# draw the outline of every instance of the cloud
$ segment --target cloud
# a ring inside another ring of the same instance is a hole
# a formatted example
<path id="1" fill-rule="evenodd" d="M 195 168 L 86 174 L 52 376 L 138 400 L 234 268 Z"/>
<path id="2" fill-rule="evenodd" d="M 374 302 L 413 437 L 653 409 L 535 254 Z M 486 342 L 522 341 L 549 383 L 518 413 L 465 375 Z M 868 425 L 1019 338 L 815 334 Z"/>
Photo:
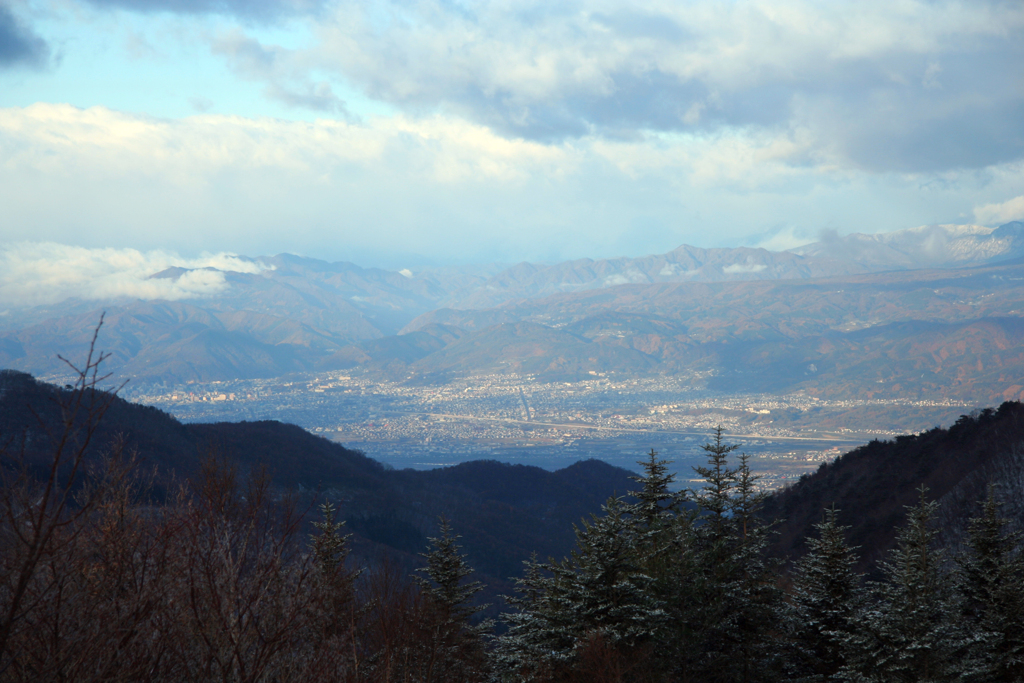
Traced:
<path id="1" fill-rule="evenodd" d="M 316 15 L 321 11 L 324 1 L 320 0 L 86 0 L 91 4 L 100 7 L 113 7 L 141 13 L 165 12 L 188 15 L 209 14 L 232 15 L 248 21 L 267 22 L 286 16 L 309 14 Z"/>
<path id="2" fill-rule="evenodd" d="M 571 163 L 572 148 L 553 147 L 526 140 L 505 139 L 484 127 L 446 117 L 414 119 L 401 116 L 376 119 L 365 124 L 323 119 L 311 123 L 212 115 L 197 116 L 176 120 L 161 120 L 94 107 L 82 110 L 68 105 L 37 104 L 24 108 L 0 109 L 0 141 L 8 144 L 7 168 L 25 167 L 59 176 L 80 171 L 159 174 L 163 178 L 185 186 L 201 183 L 204 174 L 260 168 L 322 174 L 339 164 L 370 163 L 392 157 L 418 176 L 442 182 L 492 178 L 511 182 L 541 170 L 558 173 Z"/>
<path id="3" fill-rule="evenodd" d="M 288 93 L 287 80 L 295 80 L 297 93 L 306 92 L 312 74 L 329 74 L 409 113 L 442 112 L 462 116 L 506 135 L 550 142 L 592 136 L 626 140 L 650 132 L 716 134 L 759 129 L 774 137 L 784 132 L 804 139 L 813 164 L 825 158 L 846 167 L 873 171 L 926 172 L 957 168 L 978 168 L 1022 157 L 1024 140 L 1018 133 L 1024 107 L 1017 66 L 1024 61 L 1024 7 L 1018 3 L 909 0 L 896 6 L 887 0 L 823 4 L 808 0 L 662 1 L 638 5 L 620 0 L 572 0 L 562 3 L 489 0 L 468 4 L 448 1 L 341 0 L 312 27 L 319 44 L 308 48 L 276 52 L 274 62 L 250 63 L 249 77 L 262 78 Z M 323 106 L 314 96 L 308 106 Z"/>
<path id="4" fill-rule="evenodd" d="M 764 264 L 754 264 L 749 262 L 744 264 L 732 264 L 721 269 L 724 274 L 745 274 L 761 272 L 768 267 Z"/>
<path id="5" fill-rule="evenodd" d="M 133 249 L 90 249 L 51 243 L 22 242 L 0 245 L 0 306 L 17 307 L 57 303 L 72 298 L 87 300 L 105 300 L 123 298 L 176 300 L 207 297 L 221 292 L 229 287 L 223 272 L 258 273 L 267 268 L 261 264 L 226 253 L 215 254 L 187 259 L 166 251 L 141 252 Z M 151 277 L 170 267 L 190 269 L 176 277 Z"/>
<path id="6" fill-rule="evenodd" d="M 662 253 L 684 243 L 707 247 L 734 246 L 782 225 L 793 226 L 793 236 L 815 234 L 824 223 L 844 232 L 893 230 L 909 225 L 947 222 L 984 198 L 1001 198 L 1018 194 L 1024 165 L 1004 165 L 979 174 L 945 174 L 940 189 L 930 190 L 930 177 L 868 174 L 835 168 L 827 158 L 815 162 L 799 133 L 737 130 L 715 135 L 647 135 L 615 140 L 594 136 L 548 142 L 513 137 L 453 115 L 392 115 L 356 121 L 320 119 L 311 122 L 208 114 L 168 120 L 96 107 L 81 109 L 67 105 L 38 104 L 27 107 L 0 108 L 0 242 L 43 240 L 80 246 L 175 250 L 180 253 L 239 251 L 253 255 L 286 252 L 398 269 L 420 265 L 519 260 L 540 261 Z"/>
<path id="7" fill-rule="evenodd" d="M 265 46 L 259 41 L 248 37 L 236 30 L 216 38 L 212 46 L 213 52 L 227 58 L 229 65 L 236 74 L 246 80 L 267 82 L 263 94 L 270 99 L 292 107 L 299 107 L 319 112 L 335 114 L 343 118 L 350 118 L 344 101 L 334 94 L 331 84 L 323 80 L 315 81 L 309 78 L 304 70 L 290 58 L 291 51 L 275 46 Z"/>
<path id="8" fill-rule="evenodd" d="M 211 110 L 214 104 L 213 101 L 208 98 L 198 96 L 189 98 L 188 103 L 196 111 L 200 113 L 205 113 Z"/>
<path id="9" fill-rule="evenodd" d="M 873 234 L 853 233 L 841 237 L 835 230 L 822 231 L 819 242 L 796 249 L 797 254 L 827 256 L 860 263 L 875 268 L 884 267 L 917 268 L 959 264 L 979 263 L 989 259 L 1006 256 L 1013 247 L 1012 240 L 998 235 L 993 228 L 967 224 L 942 224 L 921 226 L 883 233 Z"/>
<path id="10" fill-rule="evenodd" d="M 0 69 L 8 68 L 21 65 L 28 66 L 41 66 L 48 61 L 50 52 L 46 42 L 22 24 L 18 20 L 6 5 L 0 3 Z"/>
<path id="11" fill-rule="evenodd" d="M 761 235 L 757 236 L 754 246 L 771 251 L 785 251 L 795 249 L 811 243 L 815 241 L 813 237 L 804 232 L 798 231 L 792 226 L 785 226 Z"/>
<path id="12" fill-rule="evenodd" d="M 974 216 L 980 224 L 997 226 L 1001 224 L 1017 220 L 1024 220 L 1024 194 L 1000 203 L 988 204 L 974 208 Z"/>
<path id="13" fill-rule="evenodd" d="M 514 221 L 558 210 L 559 179 L 573 174 L 588 155 L 569 146 L 548 146 L 525 140 L 506 139 L 481 126 L 442 116 L 414 119 L 402 116 L 373 119 L 360 123 L 322 119 L 312 122 L 216 115 L 163 120 L 95 107 L 83 110 L 67 105 L 38 104 L 23 108 L 0 109 L 0 206 L 4 206 L 0 240 L 44 239 L 61 242 L 185 250 L 260 249 L 296 252 L 320 250 L 327 244 L 335 254 L 344 249 L 369 248 L 405 254 L 453 252 L 428 231 L 436 227 L 462 247 L 487 243 L 500 250 L 501 237 L 492 233 L 507 221 L 506 239 L 533 242 L 535 237 L 510 230 Z M 559 238 L 574 241 L 575 230 Z M 527 187 L 540 182 L 540 192 Z"/>

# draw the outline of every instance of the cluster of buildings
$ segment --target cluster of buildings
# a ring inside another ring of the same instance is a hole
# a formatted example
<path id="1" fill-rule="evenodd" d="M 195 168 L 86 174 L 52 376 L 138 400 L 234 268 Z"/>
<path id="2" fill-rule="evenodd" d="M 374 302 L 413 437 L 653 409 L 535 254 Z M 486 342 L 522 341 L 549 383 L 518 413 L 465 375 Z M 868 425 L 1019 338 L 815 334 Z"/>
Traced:
<path id="1" fill-rule="evenodd" d="M 155 405 L 186 421 L 277 419 L 294 423 L 394 465 L 433 466 L 479 457 L 556 463 L 588 456 L 631 465 L 649 448 L 663 449 L 682 462 L 700 462 L 701 446 L 716 427 L 724 427 L 730 441 L 741 444 L 771 485 L 778 485 L 871 438 L 894 436 L 897 432 L 877 425 L 841 421 L 826 432 L 821 429 L 821 415 L 849 415 L 884 404 L 896 410 L 901 404 L 921 411 L 952 406 L 943 401 L 825 401 L 809 395 L 716 395 L 695 386 L 691 378 L 676 376 L 641 378 L 594 375 L 577 382 L 539 382 L 535 377 L 512 374 L 486 375 L 434 385 L 382 380 L 369 374 L 321 373 L 282 378 L 198 383 L 173 387 L 153 387 L 132 391 L 132 400 Z"/>

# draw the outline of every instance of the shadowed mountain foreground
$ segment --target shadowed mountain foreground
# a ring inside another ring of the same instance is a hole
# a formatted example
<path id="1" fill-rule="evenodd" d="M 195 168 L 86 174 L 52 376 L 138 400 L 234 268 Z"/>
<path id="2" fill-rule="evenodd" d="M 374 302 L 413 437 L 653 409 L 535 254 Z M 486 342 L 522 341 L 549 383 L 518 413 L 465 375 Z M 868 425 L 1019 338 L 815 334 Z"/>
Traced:
<path id="1" fill-rule="evenodd" d="M 528 559 L 493 640 L 486 635 L 497 625 L 481 616 L 483 587 L 471 567 L 513 550 L 525 560 L 544 534 L 531 535 L 567 501 L 607 485 L 610 473 L 595 463 L 556 473 L 484 462 L 425 473 L 390 472 L 361 456 L 277 423 L 183 426 L 157 411 L 126 403 L 98 389 L 89 364 L 76 386 L 61 390 L 9 371 L 0 376 L 5 475 L 1 501 L 0 680 L 349 681 L 766 681 L 1019 680 L 1024 673 L 1024 581 L 1019 510 L 1003 501 L 1020 500 L 1022 408 L 1013 402 L 926 434 L 866 446 L 766 501 L 744 456 L 719 433 L 703 447 L 702 483 L 692 491 L 674 492 L 667 464 L 651 451 L 628 496 L 614 495 L 570 531 L 576 546 L 561 560 Z M 775 533 L 764 513 L 792 509 L 795 520 L 782 539 L 796 538 L 817 517 L 803 543 L 804 555 L 788 570 L 768 553 Z M 863 582 L 849 537 L 869 539 L 864 556 L 881 557 L 874 582 Z M 219 456 L 183 458 L 199 433 L 219 440 Z M 387 559 L 349 553 L 373 536 L 394 549 Z M 857 505 L 878 507 L 877 496 L 904 510 L 869 519 Z M 322 472 L 319 504 L 312 510 L 305 484 Z M 409 508 L 431 518 L 441 505 L 440 527 L 406 515 Z M 262 466 L 269 450 L 281 456 L 275 475 Z M 415 580 L 406 562 L 425 550 Z M 851 503 L 849 512 L 821 506 L 831 500 Z M 382 490 L 393 496 L 391 513 L 379 505 Z M 153 448 L 152 474 L 138 462 Z M 866 478 L 881 472 L 889 491 Z M 897 528 L 879 535 L 878 527 L 891 521 Z M 936 502 L 922 482 L 944 495 Z"/>

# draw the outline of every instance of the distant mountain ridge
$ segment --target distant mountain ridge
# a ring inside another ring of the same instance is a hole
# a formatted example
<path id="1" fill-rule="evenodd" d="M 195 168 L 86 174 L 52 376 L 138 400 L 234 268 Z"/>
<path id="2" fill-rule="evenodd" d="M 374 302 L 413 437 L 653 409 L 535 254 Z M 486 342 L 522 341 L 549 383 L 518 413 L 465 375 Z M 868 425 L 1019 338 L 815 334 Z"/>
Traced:
<path id="1" fill-rule="evenodd" d="M 844 236 L 825 234 L 820 241 L 790 250 L 799 255 L 812 258 L 832 258 L 856 265 L 867 271 L 982 265 L 1024 256 L 1024 222 L 1014 221 L 995 228 L 971 225 L 946 225 L 924 226 L 887 233 L 871 234 L 855 233 Z"/>
<path id="2" fill-rule="evenodd" d="M 1014 261 L 981 267 L 944 270 L 902 271 L 814 280 L 635 285 L 515 302 L 483 311 L 445 309 L 426 314 L 406 328 L 440 324 L 468 331 L 456 342 L 411 364 L 409 370 L 426 374 L 450 371 L 465 374 L 510 370 L 550 379 L 584 377 L 592 371 L 675 373 L 700 371 L 709 388 L 735 392 L 786 392 L 799 390 L 831 399 L 888 397 L 949 398 L 987 403 L 1024 398 L 1024 263 Z"/>
<path id="3" fill-rule="evenodd" d="M 655 372 L 716 368 L 719 376 L 751 371 L 758 356 L 782 354 L 791 367 L 821 367 L 822 352 L 807 349 L 818 337 L 900 322 L 940 322 L 954 325 L 983 318 L 1019 316 L 1016 260 L 1024 253 L 1024 224 L 1015 221 L 995 229 L 976 226 L 932 226 L 879 235 L 832 237 L 785 253 L 751 248 L 701 249 L 684 245 L 666 254 L 636 258 L 570 261 L 553 265 L 521 264 L 500 270 L 494 267 L 390 271 L 287 255 L 245 260 L 263 264 L 251 272 L 223 272 L 226 288 L 215 296 L 175 301 L 115 300 L 106 305 L 78 300 L 17 311 L 0 318 L 0 365 L 56 379 L 66 370 L 56 354 L 74 355 L 84 349 L 102 310 L 107 312 L 103 346 L 112 353 L 110 369 L 141 384 L 274 377 L 288 373 L 361 368 L 399 378 L 412 374 L 491 372 L 502 368 L 554 377 L 569 377 L 592 371 Z M 175 280 L 189 273 L 184 268 L 168 268 L 150 277 Z M 1010 384 L 985 395 L 1001 397 Z M 992 288 L 995 299 L 986 302 L 982 293 Z M 919 270 L 922 264 L 939 265 L 941 269 Z M 772 386 L 795 385 L 792 378 Z"/>
<path id="4" fill-rule="evenodd" d="M 440 305 L 457 309 L 489 308 L 513 300 L 612 287 L 627 284 L 651 284 L 677 282 L 722 282 L 756 280 L 812 279 L 882 271 L 941 267 L 950 268 L 981 265 L 1024 255 L 1024 223 L 1017 221 L 995 228 L 971 225 L 949 225 L 927 226 L 879 234 L 824 235 L 821 241 L 781 252 L 749 247 L 706 249 L 683 245 L 665 254 L 631 258 L 573 260 L 551 265 L 521 263 L 498 273 L 470 291 L 460 291 Z"/>

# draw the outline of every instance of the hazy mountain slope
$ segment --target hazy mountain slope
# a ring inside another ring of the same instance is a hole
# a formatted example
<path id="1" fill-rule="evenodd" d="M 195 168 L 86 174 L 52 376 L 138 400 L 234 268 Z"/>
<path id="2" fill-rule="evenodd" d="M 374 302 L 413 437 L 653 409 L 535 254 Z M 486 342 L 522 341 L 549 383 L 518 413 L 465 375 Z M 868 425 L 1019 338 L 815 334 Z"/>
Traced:
<path id="1" fill-rule="evenodd" d="M 711 360 L 719 372 L 709 380 L 709 387 L 725 391 L 784 391 L 803 390 L 810 394 L 834 399 L 909 398 L 921 399 L 946 397 L 985 403 L 1024 398 L 1024 318 L 987 318 L 961 323 L 937 323 L 914 321 L 876 326 L 847 333 L 834 332 L 792 340 L 703 345 L 715 354 Z"/>
<path id="2" fill-rule="evenodd" d="M 1019 502 L 1024 498 L 1024 480 L 980 474 L 1021 471 L 1024 439 L 1024 405 L 1008 401 L 995 410 L 986 410 L 974 417 L 964 417 L 948 429 L 937 428 L 921 434 L 896 437 L 895 441 L 872 442 L 846 454 L 784 490 L 769 496 L 764 515 L 783 520 L 778 526 L 777 553 L 793 558 L 805 552 L 804 541 L 813 524 L 821 520 L 824 508 L 835 504 L 841 523 L 852 526 L 847 536 L 851 545 L 860 546 L 861 568 L 872 566 L 893 543 L 895 528 L 905 521 L 905 507 L 917 503 L 917 488 L 923 484 L 929 488 L 929 497 L 941 501 L 941 519 L 951 523 L 946 528 L 947 540 L 957 542 L 956 534 L 968 517 L 978 515 L 976 502 L 985 495 L 985 484 L 992 479 L 1003 485 L 998 495 L 1011 504 L 1004 512 L 1012 515 L 1016 528 L 1024 528 L 1024 510 Z"/>
<path id="3" fill-rule="evenodd" d="M 1014 315 L 1024 312 L 1024 263 L 1010 262 L 986 267 L 877 273 L 818 279 L 720 283 L 679 283 L 633 285 L 519 301 L 482 311 L 439 309 L 416 319 L 403 330 L 411 332 L 433 322 L 474 330 L 500 323 L 526 321 L 555 326 L 570 324 L 591 316 L 612 312 L 658 317 L 685 325 L 689 335 L 704 342 L 720 338 L 786 338 L 913 319 L 952 322 L 987 316 Z"/>
<path id="4" fill-rule="evenodd" d="M 827 257 L 808 257 L 788 252 L 772 252 L 764 249 L 740 248 L 705 249 L 684 245 L 665 254 L 631 258 L 601 259 L 582 259 L 550 265 L 522 263 L 508 269 L 487 280 L 473 291 L 443 302 L 446 306 L 465 309 L 489 308 L 511 300 L 541 297 L 557 293 L 602 289 L 625 284 L 750 280 L 793 279 L 862 272 L 864 268 Z"/>
<path id="5" fill-rule="evenodd" d="M 628 324 L 609 325 L 620 316 L 605 314 L 556 329 L 529 323 L 509 323 L 484 328 L 410 365 L 408 370 L 424 374 L 475 375 L 504 371 L 532 374 L 543 380 L 578 379 L 594 371 L 633 375 L 649 373 L 701 373 L 708 388 L 731 393 L 801 391 L 828 399 L 926 399 L 949 398 L 981 403 L 1024 398 L 1024 317 L 985 318 L 957 323 L 911 321 L 886 324 L 847 332 L 831 331 L 818 335 L 788 337 L 762 332 L 750 339 L 738 335 L 700 342 L 667 321 L 624 314 Z M 584 330 L 588 336 L 568 332 Z"/>
<path id="6" fill-rule="evenodd" d="M 830 258 L 871 271 L 888 270 L 900 268 L 913 269 L 941 266 L 970 266 L 1018 257 L 1024 255 L 1024 222 L 1014 221 L 995 229 L 970 225 L 946 225 L 924 226 L 887 233 L 871 234 L 854 233 L 845 236 L 827 235 L 820 241 L 791 250 L 799 255 L 810 258 Z"/>
<path id="7" fill-rule="evenodd" d="M 616 344 L 594 343 L 565 331 L 533 323 L 509 323 L 490 327 L 464 336 L 413 364 L 411 369 L 425 373 L 446 373 L 473 374 L 511 372 L 559 377 L 565 374 L 577 375 L 602 368 L 613 367 L 624 372 L 647 372 L 656 363 L 645 354 Z"/>
<path id="8" fill-rule="evenodd" d="M 134 302 L 126 306 L 106 309 L 102 334 L 102 347 L 110 356 L 105 368 L 123 378 L 135 378 L 153 382 L 181 382 L 232 377 L 245 378 L 274 376 L 297 370 L 313 369 L 324 355 L 344 346 L 344 342 L 295 321 L 263 314 L 235 311 L 223 315 L 185 302 Z M 0 365 L 15 369 L 30 370 L 42 375 L 63 375 L 67 369 L 57 354 L 70 358 L 83 357 L 103 310 L 49 321 L 6 335 L 6 345 L 0 348 Z"/>
<path id="9" fill-rule="evenodd" d="M 410 325 L 458 324 L 471 332 L 459 342 L 418 360 L 413 369 L 424 372 L 482 373 L 503 367 L 531 373 L 548 373 L 558 368 L 565 376 L 596 372 L 701 372 L 710 388 L 733 392 L 802 390 L 828 398 L 954 398 L 967 401 L 994 402 L 1024 397 L 1024 265 L 1019 260 L 985 267 L 869 274 L 819 280 L 635 285 L 515 302 L 484 311 L 437 310 Z M 515 329 L 515 344 L 506 338 Z"/>
<path id="10" fill-rule="evenodd" d="M 465 332 L 461 329 L 442 325 L 429 325 L 422 329 L 406 335 L 392 336 L 365 342 L 358 347 L 368 356 L 368 361 L 381 366 L 397 361 L 404 364 L 412 363 L 444 348 L 464 336 Z"/>
<path id="11" fill-rule="evenodd" d="M 0 315 L 0 365 L 59 379 L 63 366 L 56 353 L 79 354 L 103 309 L 109 313 L 104 337 L 112 354 L 108 368 L 138 382 L 177 382 L 278 376 L 288 372 L 368 367 L 397 378 L 410 371 L 443 373 L 497 368 L 478 340 L 444 351 L 463 331 L 476 332 L 495 325 L 528 322 L 560 329 L 592 344 L 585 349 L 567 339 L 541 341 L 545 333 L 535 330 L 529 343 L 501 341 L 498 333 L 489 334 L 493 348 L 510 346 L 506 365 L 527 372 L 578 373 L 618 368 L 631 372 L 658 365 L 667 372 L 719 353 L 705 344 L 789 340 L 909 320 L 955 322 L 981 318 L 1020 315 L 1024 267 L 1012 261 L 983 267 L 875 273 L 880 268 L 910 268 L 924 263 L 963 264 L 985 263 L 1024 253 L 1024 224 L 1011 223 L 994 230 L 975 226 L 939 226 L 879 235 L 853 235 L 803 247 L 800 253 L 749 249 L 700 249 L 686 245 L 662 255 L 602 260 L 584 259 L 551 265 L 523 263 L 494 274 L 493 268 L 456 268 L 398 272 L 286 255 L 250 260 L 253 272 L 216 272 L 223 286 L 202 297 L 177 302 L 118 300 L 90 303 L 77 300 L 31 309 L 12 309 Z M 445 325 L 449 331 L 432 337 L 393 334 L 423 331 L 431 324 Z M 188 271 L 170 267 L 150 277 L 177 281 Z M 633 315 L 633 323 L 600 321 L 607 316 Z"/>
<path id="12" fill-rule="evenodd" d="M 978 226 L 929 226 L 873 235 L 853 234 L 842 237 L 826 235 L 822 240 L 790 251 L 778 252 L 749 247 L 706 249 L 683 245 L 668 253 L 635 258 L 581 259 L 549 265 L 521 263 L 497 274 L 470 291 L 460 291 L 442 302 L 443 306 L 460 309 L 490 308 L 509 301 L 542 297 L 554 294 L 607 288 L 625 284 L 648 284 L 678 282 L 706 282 L 809 279 L 889 270 L 971 266 L 1024 255 L 1024 224 L 1014 222 L 995 229 Z"/>

